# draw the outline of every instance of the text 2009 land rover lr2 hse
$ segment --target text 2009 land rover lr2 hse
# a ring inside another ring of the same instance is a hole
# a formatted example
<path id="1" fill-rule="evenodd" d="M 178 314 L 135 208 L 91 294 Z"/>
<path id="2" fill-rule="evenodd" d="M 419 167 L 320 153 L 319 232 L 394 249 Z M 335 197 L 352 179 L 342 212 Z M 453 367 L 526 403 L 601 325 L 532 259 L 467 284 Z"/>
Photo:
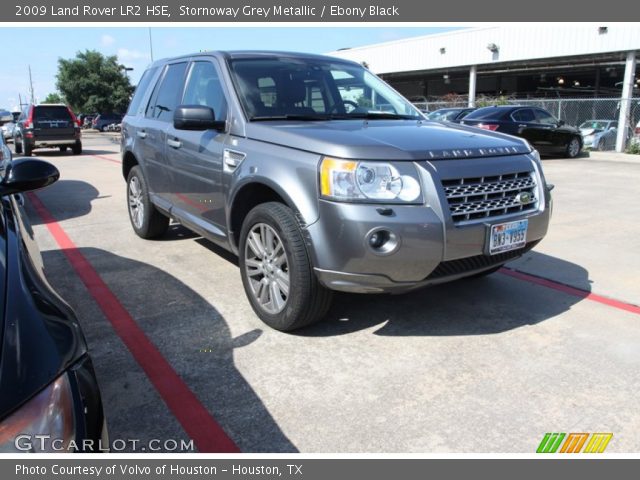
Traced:
<path id="1" fill-rule="evenodd" d="M 154 62 L 143 75 L 123 123 L 122 150 L 130 219 L 135 232 L 144 239 L 163 235 L 171 218 L 238 255 L 244 289 L 256 314 L 267 324 L 279 330 L 294 330 L 322 318 L 329 308 L 333 290 L 367 293 L 398 292 L 493 271 L 532 248 L 547 233 L 552 203 L 538 154 L 522 139 L 474 128 L 427 121 L 408 101 L 361 65 L 329 57 L 277 52 L 209 52 Z"/>

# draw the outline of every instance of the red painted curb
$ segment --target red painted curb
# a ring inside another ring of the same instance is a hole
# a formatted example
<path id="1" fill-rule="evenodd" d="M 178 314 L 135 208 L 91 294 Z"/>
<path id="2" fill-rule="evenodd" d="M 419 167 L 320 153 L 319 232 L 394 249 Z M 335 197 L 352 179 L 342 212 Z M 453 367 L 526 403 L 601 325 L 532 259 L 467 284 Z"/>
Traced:
<path id="1" fill-rule="evenodd" d="M 224 431 L 146 335 L 102 279 L 98 273 L 83 255 L 36 194 L 29 192 L 28 197 L 39 215 L 69 262 L 116 332 L 156 389 L 166 404 L 200 452 L 235 453 L 241 451 Z"/>

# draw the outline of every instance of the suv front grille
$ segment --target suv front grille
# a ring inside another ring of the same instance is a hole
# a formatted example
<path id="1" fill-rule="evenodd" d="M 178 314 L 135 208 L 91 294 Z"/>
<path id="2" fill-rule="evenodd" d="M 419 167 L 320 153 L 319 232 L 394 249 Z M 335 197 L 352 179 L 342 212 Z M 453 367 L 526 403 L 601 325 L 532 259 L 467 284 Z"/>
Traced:
<path id="1" fill-rule="evenodd" d="M 537 192 L 535 176 L 534 172 L 520 172 L 493 176 L 469 178 L 450 179 L 442 181 L 452 218 L 455 223 L 535 210 L 538 204 Z M 525 193 L 529 195 L 519 195 Z"/>

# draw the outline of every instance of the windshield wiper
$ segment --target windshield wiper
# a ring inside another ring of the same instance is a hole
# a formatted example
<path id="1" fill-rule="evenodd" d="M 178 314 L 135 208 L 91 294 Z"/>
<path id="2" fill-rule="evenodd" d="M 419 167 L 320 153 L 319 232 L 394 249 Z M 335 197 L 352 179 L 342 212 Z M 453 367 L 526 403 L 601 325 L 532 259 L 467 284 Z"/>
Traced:
<path id="1" fill-rule="evenodd" d="M 328 120 L 330 117 L 326 115 L 298 114 L 283 114 L 285 115 L 261 116 L 254 116 L 250 118 L 250 121 L 267 121 L 290 120 L 312 121 L 323 120 Z"/>
<path id="2" fill-rule="evenodd" d="M 415 116 L 407 115 L 403 115 L 386 112 L 357 112 L 359 113 L 345 114 L 335 114 L 331 115 L 331 119 L 392 119 L 415 120 L 420 120 L 420 118 Z"/>

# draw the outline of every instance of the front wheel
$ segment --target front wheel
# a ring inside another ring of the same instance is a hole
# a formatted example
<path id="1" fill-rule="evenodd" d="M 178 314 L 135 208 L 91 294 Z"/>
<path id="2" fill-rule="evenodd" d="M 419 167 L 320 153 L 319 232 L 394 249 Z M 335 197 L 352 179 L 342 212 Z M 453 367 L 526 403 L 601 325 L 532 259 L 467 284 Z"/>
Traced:
<path id="1" fill-rule="evenodd" d="M 274 329 L 282 331 L 292 331 L 319 321 L 327 312 L 331 304 L 332 292 L 319 283 L 313 271 L 300 226 L 292 210 L 281 203 L 270 202 L 259 205 L 250 211 L 243 224 L 240 236 L 239 253 L 239 262 L 244 289 L 254 311 L 262 321 Z"/>
<path id="2" fill-rule="evenodd" d="M 142 238 L 149 239 L 157 237 L 165 233 L 169 224 L 169 218 L 160 213 L 150 201 L 147 185 L 139 165 L 131 169 L 127 178 L 127 188 L 128 210 L 131 224 L 136 234 Z"/>
<path id="3" fill-rule="evenodd" d="M 574 158 L 578 156 L 580 152 L 581 148 L 581 144 L 580 140 L 576 137 L 572 137 L 569 142 L 566 148 L 565 155 L 568 158 Z"/>

